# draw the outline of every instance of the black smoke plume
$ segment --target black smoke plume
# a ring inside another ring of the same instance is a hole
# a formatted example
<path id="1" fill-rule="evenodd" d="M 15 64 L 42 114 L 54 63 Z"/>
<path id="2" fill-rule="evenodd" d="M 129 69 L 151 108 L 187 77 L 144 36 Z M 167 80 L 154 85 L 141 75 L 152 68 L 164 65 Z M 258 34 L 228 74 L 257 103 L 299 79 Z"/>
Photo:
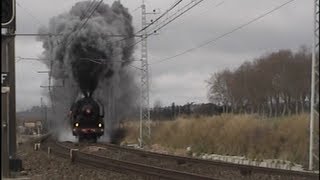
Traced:
<path id="1" fill-rule="evenodd" d="M 67 114 L 71 105 L 76 99 L 81 94 L 86 96 L 91 95 L 102 102 L 106 113 L 105 122 L 107 129 L 107 135 L 111 134 L 113 129 L 117 126 L 119 121 L 131 113 L 130 111 L 136 104 L 138 89 L 136 82 L 134 69 L 128 66 L 133 60 L 132 54 L 134 49 L 131 45 L 134 44 L 133 34 L 132 17 L 127 10 L 120 2 L 116 1 L 110 6 L 101 2 L 89 19 L 88 17 L 92 11 L 99 3 L 95 1 L 84 1 L 75 4 L 70 11 L 51 18 L 48 27 L 44 27 L 39 30 L 40 33 L 51 33 L 59 36 L 39 37 L 43 44 L 44 51 L 43 56 L 44 62 L 51 71 L 53 79 L 53 85 L 61 86 L 63 87 L 53 87 L 50 94 L 55 114 L 51 119 L 53 126 L 60 134 L 64 133 L 69 134 L 68 121 Z M 125 37 L 114 37 L 114 35 L 122 35 Z"/>

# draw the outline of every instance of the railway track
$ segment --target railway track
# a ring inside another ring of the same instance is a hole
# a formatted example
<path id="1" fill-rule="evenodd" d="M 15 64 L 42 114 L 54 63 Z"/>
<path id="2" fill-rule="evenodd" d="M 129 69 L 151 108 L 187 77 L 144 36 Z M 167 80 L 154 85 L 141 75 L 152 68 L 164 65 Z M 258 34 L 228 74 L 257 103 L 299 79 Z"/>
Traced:
<path id="1" fill-rule="evenodd" d="M 71 148 L 62 143 L 56 142 L 44 142 L 49 138 L 44 136 L 44 139 L 39 139 L 40 142 L 42 142 L 41 149 L 43 150 L 47 150 L 49 155 L 54 155 L 59 156 L 65 158 L 70 158 L 71 162 L 75 163 L 79 163 L 84 165 L 102 169 L 120 172 L 121 173 L 133 173 L 141 175 L 147 178 L 167 179 L 180 180 L 191 180 L 195 179 L 204 180 L 216 180 L 216 178 L 209 177 L 197 174 L 173 170 L 139 163 L 120 160 L 91 154 L 87 153 L 81 152 L 73 148 Z M 35 143 L 37 147 L 37 144 L 39 147 L 39 143 Z"/>
<path id="2" fill-rule="evenodd" d="M 128 173 L 134 173 L 149 177 L 156 177 L 162 179 L 261 179 L 288 179 L 292 180 L 299 179 L 319 179 L 319 174 L 308 172 L 304 172 L 278 169 L 236 164 L 218 161 L 212 161 L 193 158 L 161 154 L 120 146 L 109 144 L 90 144 L 91 145 L 102 147 L 110 152 L 104 154 L 102 150 L 97 153 L 87 153 L 81 151 L 81 148 L 89 144 L 79 144 L 53 142 L 42 146 L 42 149 L 49 150 L 51 154 L 60 156 L 65 158 L 69 158 L 72 162 L 109 170 Z M 187 170 L 190 169 L 199 169 L 195 171 Z M 122 154 L 121 158 L 118 154 Z M 172 164 L 173 161 L 174 167 Z"/>
<path id="3" fill-rule="evenodd" d="M 196 158 L 177 156 L 173 155 L 156 153 L 148 151 L 144 151 L 142 150 L 119 146 L 111 144 L 104 144 L 103 146 L 107 148 L 119 151 L 123 151 L 132 154 L 139 155 L 142 157 L 147 157 L 155 159 L 159 159 L 171 161 L 175 161 L 178 164 L 198 164 L 204 166 L 209 166 L 213 167 L 227 169 L 231 171 L 236 171 L 241 176 L 246 179 L 255 174 L 259 174 L 272 175 L 281 179 L 319 179 L 319 174 L 314 173 L 310 172 L 297 171 L 281 169 L 262 167 L 250 165 L 238 164 L 225 162 L 221 161 L 205 160 Z M 239 180 L 241 178 L 238 176 Z"/>

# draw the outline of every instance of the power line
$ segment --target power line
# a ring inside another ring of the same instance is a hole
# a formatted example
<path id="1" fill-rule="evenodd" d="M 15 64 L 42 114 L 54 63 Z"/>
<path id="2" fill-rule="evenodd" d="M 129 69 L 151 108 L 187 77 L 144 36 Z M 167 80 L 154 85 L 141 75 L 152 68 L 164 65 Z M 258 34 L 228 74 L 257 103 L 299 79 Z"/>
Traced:
<path id="1" fill-rule="evenodd" d="M 185 13 L 191 9 L 195 6 L 202 2 L 204 0 L 202 0 L 198 2 L 187 9 L 172 19 L 155 30 L 152 31 L 155 32 L 156 32 L 168 25 L 168 24 L 184 14 Z M 214 7 L 217 7 L 224 3 L 224 1 L 223 1 L 219 3 Z"/>
<path id="2" fill-rule="evenodd" d="M 133 13 L 140 9 L 141 7 L 142 6 L 138 6 L 138 7 L 134 9 L 131 13 Z"/>
<path id="3" fill-rule="evenodd" d="M 94 0 L 92 2 L 88 2 L 90 3 L 87 7 L 83 14 L 79 17 L 80 19 L 80 23 L 85 16 L 86 18 L 86 15 L 85 15 L 89 10 L 94 3 L 96 1 Z M 77 27 L 78 28 L 80 24 L 81 23 L 77 24 L 73 27 L 71 32 L 70 32 L 68 36 L 70 36 L 77 31 Z M 60 43 L 58 39 L 57 42 L 58 46 L 61 42 Z M 65 42 L 68 42 L 68 39 L 66 39 Z M 65 33 L 62 35 L 66 35 L 68 33 Z"/>
<path id="4" fill-rule="evenodd" d="M 140 35 L 137 34 L 150 26 L 160 19 L 166 14 L 170 11 L 180 3 L 183 1 L 181 0 L 177 1 L 175 4 L 159 17 L 154 21 L 147 26 L 143 28 L 134 34 L 130 36 L 126 37 L 122 39 L 111 42 L 111 43 L 115 43 L 119 42 L 135 37 L 139 37 L 143 38 L 141 40 L 137 42 L 132 44 L 132 45 L 127 46 L 127 48 L 132 47 L 133 47 L 141 42 L 146 38 L 147 38 L 154 33 L 149 34 L 145 37 L 143 37 Z M 87 19 L 84 24 L 84 26 L 93 13 L 103 0 L 101 0 L 98 5 L 90 15 Z M 195 4 L 196 5 L 203 1 L 204 0 L 199 0 L 201 1 Z M 140 6 L 133 11 L 135 11 L 140 8 L 142 7 Z M 187 6 L 190 4 L 191 4 L 195 1 L 191 1 Z M 81 29 L 83 26 L 79 30 L 74 33 L 78 33 Z M 194 7 L 193 5 L 192 7 L 188 9 L 188 10 Z M 69 47 L 67 46 L 71 43 L 68 43 L 66 47 Z M 71 41 L 68 41 L 70 42 L 74 39 L 73 37 Z M 169 23 L 172 22 L 171 20 Z M 168 24 L 167 22 L 166 26 Z M 120 37 L 122 36 L 117 36 Z"/>
<path id="5" fill-rule="evenodd" d="M 48 59 L 35 58 L 33 57 L 21 57 L 19 56 L 15 58 L 17 59 L 16 62 L 18 62 L 23 60 L 30 61 L 52 61 Z M 102 59 L 86 58 L 79 58 L 79 60 L 86 60 L 99 64 L 105 64 L 107 63 L 102 61 L 108 59 Z M 110 62 L 114 62 L 123 63 L 137 61 L 142 61 L 140 60 L 125 61 L 123 60 L 109 60 L 107 61 Z M 139 68 L 133 65 L 129 64 L 127 64 L 127 65 L 139 70 L 141 70 L 141 68 Z M 51 71 L 40 71 L 37 73 L 48 73 Z"/>
<path id="6" fill-rule="evenodd" d="M 33 58 L 28 58 L 17 56 L 19 57 L 15 57 L 17 63 L 18 62 L 19 62 L 23 60 L 32 61 L 44 61 L 48 59 Z"/>
<path id="7" fill-rule="evenodd" d="M 96 1 L 96 0 L 91 1 L 93 2 L 89 2 L 89 3 L 86 9 L 85 9 L 83 14 L 79 17 L 80 21 L 81 22 L 84 18 L 88 18 L 88 14 L 89 14 L 91 10 L 89 9 L 93 8 Z M 73 27 L 73 30 L 70 34 L 71 36 L 72 32 L 76 32 L 78 27 L 79 27 L 80 23 L 79 24 L 75 24 L 77 25 Z"/>
<path id="8" fill-rule="evenodd" d="M 151 22 L 151 23 L 139 30 L 140 31 L 135 32 L 133 36 L 138 36 L 137 34 L 141 32 L 149 27 L 159 20 L 165 15 L 173 9 L 184 0 L 178 0 L 175 4 L 171 6 L 168 10 L 161 15 L 155 20 Z M 132 38 L 132 36 L 131 36 L 124 38 L 113 42 L 111 43 L 115 43 L 119 42 Z M 139 43 L 143 41 L 144 40 L 143 36 L 142 38 L 138 43 L 134 43 L 133 46 L 134 46 Z M 140 8 L 141 8 L 141 6 L 137 8 L 133 11 L 135 11 Z"/>
<path id="9" fill-rule="evenodd" d="M 125 40 L 129 38 L 136 37 L 143 37 L 138 42 L 135 42 L 125 48 L 135 47 L 133 46 L 135 46 L 154 33 L 151 33 L 144 37 L 140 36 L 142 35 L 138 35 L 134 34 L 133 36 L 129 36 L 123 39 L 117 41 L 111 42 L 113 43 Z M 86 24 L 88 20 L 92 15 L 95 10 L 96 10 L 103 0 L 101 0 L 99 3 L 91 13 L 87 19 L 86 19 L 85 23 L 81 26 L 79 30 L 74 33 L 78 33 Z M 180 0 L 176 3 L 163 14 L 156 20 L 158 20 L 166 13 L 167 13 L 179 4 L 183 0 Z M 184 11 L 180 14 L 177 16 L 180 16 L 188 11 L 192 8 L 199 4 L 199 3 L 203 1 L 204 0 L 200 0 L 195 4 L 190 7 L 186 10 Z M 39 60 L 41 59 L 33 58 L 20 58 L 20 60 Z M 181 9 L 179 10 L 181 10 L 194 2 L 195 1 L 192 1 Z M 174 19 L 165 24 L 166 25 L 168 24 L 177 18 L 176 16 Z M 113 36 L 120 37 L 123 35 L 110 35 Z M 115 54 L 117 55 L 113 55 L 112 58 L 118 55 L 120 54 Z M 141 68 L 134 67 L 134 68 L 139 69 Z M 74 39 L 73 37 L 71 41 L 68 41 L 70 42 Z M 67 46 L 68 48 L 68 45 L 71 43 L 68 43 Z M 164 26 L 160 27 L 163 28 Z M 175 14 L 177 14 L 176 12 Z M 50 35 L 49 33 L 48 35 Z"/>
<path id="10" fill-rule="evenodd" d="M 60 36 L 65 34 L 59 33 L 61 34 L 46 33 L 48 34 L 31 33 L 20 33 L 18 34 L 14 34 L 17 36 Z M 29 10 L 25 8 L 20 4 L 17 1 L 16 4 L 20 7 L 35 20 L 35 22 L 41 26 L 45 26 L 45 25 L 41 23 L 39 19 L 34 16 Z M 85 11 L 86 11 L 80 18 L 80 19 L 84 18 L 86 13 L 88 13 L 93 6 L 96 0 L 93 0 L 87 7 Z M 96 10 L 103 0 L 101 0 L 94 10 L 92 12 L 80 29 L 80 31 L 82 27 L 83 28 L 87 21 L 91 16 L 95 10 Z M 75 29 L 79 28 L 77 24 L 74 28 L 74 30 L 69 34 L 70 36 L 73 32 L 77 33 L 79 31 Z M 126 35 L 124 35 L 110 35 L 110 37 L 122 37 Z"/>
<path id="11" fill-rule="evenodd" d="M 60 33 L 60 34 L 44 33 L 19 33 L 17 34 L 13 34 L 16 36 L 61 36 L 65 34 Z M 114 34 L 110 34 L 112 35 L 108 35 L 108 37 L 129 37 L 128 35 Z M 141 37 L 141 35 L 134 35 L 133 37 Z M 131 37 L 133 36 L 129 36 Z"/>
<path id="12" fill-rule="evenodd" d="M 200 0 L 193 5 L 192 4 L 196 1 L 194 0 L 192 0 L 192 1 L 184 6 L 178 10 L 173 14 L 167 18 L 163 21 L 159 23 L 160 24 L 156 26 L 152 31 L 154 34 L 157 30 L 160 30 L 156 28 L 158 28 L 161 24 L 165 23 L 168 24 L 174 20 L 178 17 L 180 16 L 191 9 L 192 8 L 202 2 L 204 0 Z M 178 14 L 179 12 L 184 10 L 185 8 L 189 8 L 183 12 L 179 14 Z M 169 22 L 167 23 L 165 22 L 167 21 L 169 20 Z M 191 7 L 188 6 L 190 6 L 191 4 Z M 156 29 L 157 29 L 156 31 L 155 29 Z"/>
<path id="13" fill-rule="evenodd" d="M 129 61 L 119 60 L 109 60 L 101 58 L 80 58 L 81 61 L 82 59 L 85 60 L 92 60 L 97 62 L 101 62 L 105 60 L 109 61 L 110 62 L 127 62 L 138 61 L 142 61 L 140 60 L 133 60 Z"/>
<path id="14" fill-rule="evenodd" d="M 153 31 L 155 32 L 159 31 L 161 29 L 176 19 L 184 14 L 197 5 L 203 1 L 204 0 L 201 0 L 199 1 L 192 6 L 187 9 L 172 19 L 155 30 Z"/>
<path id="15" fill-rule="evenodd" d="M 137 42 L 136 42 L 129 46 L 127 46 L 127 48 L 129 47 L 133 47 L 142 42 L 143 42 L 143 40 L 156 33 L 155 32 L 154 30 L 152 33 L 150 33 L 143 37 Z M 177 16 L 180 16 L 188 11 L 192 8 L 194 7 L 203 1 L 204 0 L 199 0 L 201 1 L 196 2 L 197 3 L 193 5 L 186 10 L 184 11 L 180 14 Z M 176 12 L 174 15 L 170 16 L 171 17 L 177 14 L 177 12 L 178 12 L 187 7 L 191 4 L 195 2 L 194 1 L 192 1 L 185 6 Z M 166 25 L 170 23 L 178 17 L 174 17 L 174 19 L 171 19 L 168 23 L 164 24 Z M 113 42 L 117 42 L 125 40 L 129 38 L 131 37 L 128 37 L 128 38 L 124 38 L 120 40 L 116 41 Z M 158 30 L 164 27 L 164 26 L 161 27 L 157 29 Z M 168 19 L 168 17 L 165 21 L 164 19 L 164 22 Z"/>
<path id="16" fill-rule="evenodd" d="M 79 29 L 77 31 L 78 26 L 75 26 L 74 31 L 73 31 L 68 35 L 71 36 L 73 32 L 77 35 L 82 29 L 83 28 L 85 27 L 88 21 L 93 14 L 103 1 L 104 0 L 101 0 L 97 5 L 91 12 L 88 17 L 87 17 L 85 21 Z M 51 58 L 50 63 L 49 80 L 49 84 L 48 88 L 50 96 L 50 98 L 52 101 L 52 107 L 54 107 L 53 99 L 52 96 L 53 98 L 51 91 L 51 79 L 52 73 L 53 61 Z M 68 48 L 69 44 L 74 40 L 75 34 L 69 42 L 68 39 L 65 40 L 66 44 L 66 48 Z M 95 1 L 95 0 L 94 0 L 91 5 L 93 6 L 91 7 L 95 7 L 93 5 Z M 89 12 L 89 8 L 90 9 L 89 7 L 87 12 Z M 60 44 L 59 42 L 56 43 Z M 52 51 L 52 46 L 51 49 Z"/>
<path id="17" fill-rule="evenodd" d="M 16 4 L 28 14 L 35 20 L 35 22 L 41 26 L 45 26 L 46 25 L 42 24 L 40 20 L 31 13 L 28 9 L 24 7 L 19 3 L 16 1 Z"/>
<path id="18" fill-rule="evenodd" d="M 184 0 L 180 0 L 177 2 L 172 6 L 165 12 L 156 19 L 146 26 L 142 28 L 142 29 L 137 32 L 135 33 L 137 33 L 141 32 L 149 27 L 159 20 L 165 15 L 173 9 Z"/>
<path id="19" fill-rule="evenodd" d="M 91 0 L 90 0 L 89 4 L 90 3 L 87 7 L 85 11 L 80 17 L 80 19 L 81 19 L 85 18 L 87 13 L 89 13 L 91 8 L 93 7 L 95 6 L 93 6 L 96 0 L 93 0 L 91 3 Z"/>
<path id="20" fill-rule="evenodd" d="M 211 7 L 211 5 L 215 5 L 212 7 L 214 8 L 218 7 L 225 3 L 225 1 L 220 1 L 220 2 L 216 4 L 215 1 L 212 1 L 212 3 L 208 4 L 208 7 Z M 210 9 L 205 9 L 207 10 L 200 12 L 202 13 L 200 13 L 196 15 L 200 15 L 204 14 L 209 11 L 213 9 L 208 8 Z"/>
<path id="21" fill-rule="evenodd" d="M 92 62 L 94 63 L 101 64 L 103 65 L 108 63 L 102 61 L 107 59 L 99 59 L 85 58 L 80 58 L 80 60 L 87 60 Z M 111 62 L 116 62 L 123 63 L 128 61 L 118 60 L 119 61 L 115 60 L 113 61 L 108 61 Z M 127 65 L 130 66 L 136 69 L 141 70 L 142 70 L 142 69 L 130 64 Z M 141 60 L 137 60 L 135 61 L 139 61 Z M 130 62 L 132 62 L 131 60 Z"/>
<path id="22" fill-rule="evenodd" d="M 174 20 L 181 16 L 181 15 L 185 13 L 203 1 L 204 0 L 201 0 L 197 2 L 186 10 L 184 11 L 180 14 L 172 19 L 164 25 L 159 28 L 148 34 L 144 37 L 141 38 L 141 40 L 135 43 L 128 47 L 132 47 L 138 44 L 144 40 L 145 39 L 152 35 L 157 31 L 161 29 L 165 26 L 172 22 Z M 192 1 L 185 6 L 176 12 L 174 15 L 170 16 L 171 17 L 172 17 L 177 14 L 177 12 L 181 11 L 183 9 L 193 3 L 195 1 Z M 168 19 L 169 19 L 171 18 L 167 18 L 167 19 L 162 22 L 164 22 Z"/>
<path id="23" fill-rule="evenodd" d="M 85 26 L 87 22 L 94 12 L 99 6 L 103 0 L 101 0 L 96 7 L 96 9 L 95 7 L 89 16 L 88 15 L 85 21 L 79 29 L 76 28 L 78 28 L 80 23 L 76 25 L 73 28 L 71 32 L 67 35 L 67 33 L 62 34 L 65 35 L 69 37 L 70 36 L 74 33 L 76 33 L 76 34 Z M 82 18 L 86 17 L 85 13 L 89 13 L 90 8 L 95 6 L 93 6 L 93 5 L 96 0 L 93 0 L 87 7 L 84 13 L 84 15 L 81 15 L 80 18 L 80 22 L 82 21 Z M 71 41 L 68 41 L 68 39 L 63 40 L 65 41 L 67 46 L 65 47 L 68 47 L 69 43 L 73 41 L 74 37 L 72 37 Z M 61 44 L 61 41 L 57 40 L 57 43 L 58 45 Z"/>
<path id="24" fill-rule="evenodd" d="M 22 57 L 18 56 L 16 57 L 15 58 L 15 59 L 20 60 L 28 60 L 33 61 L 31 60 L 40 61 L 50 61 L 49 59 L 45 59 L 32 57 Z M 99 62 L 99 63 L 104 60 L 106 60 L 108 59 L 96 58 L 97 59 L 93 58 L 78 58 L 81 60 L 89 60 L 97 62 Z M 118 60 L 108 60 L 110 62 L 128 62 L 130 61 Z M 140 60 L 133 60 L 129 62 L 136 61 L 142 61 Z"/>
<path id="25" fill-rule="evenodd" d="M 270 14 L 288 4 L 296 0 L 290 0 L 286 2 L 265 13 L 243 24 L 230 31 L 227 32 L 215 38 L 205 42 L 197 46 L 186 50 L 173 56 L 159 60 L 155 62 L 150 64 L 151 65 L 161 63 L 170 60 L 174 58 L 185 54 L 195 50 L 199 48 L 203 47 L 211 43 L 214 43 L 223 38 L 245 27 L 262 18 Z"/>
<path id="26" fill-rule="evenodd" d="M 104 0 L 100 0 L 99 2 L 91 12 L 88 17 L 87 17 L 85 21 L 79 29 L 75 31 L 75 34 L 77 34 L 73 36 L 71 40 L 66 42 L 66 48 L 68 47 L 70 43 L 74 40 L 74 38 L 82 29 L 83 28 L 85 27 L 88 21 L 91 17 L 93 14 L 97 9 L 103 1 Z"/>

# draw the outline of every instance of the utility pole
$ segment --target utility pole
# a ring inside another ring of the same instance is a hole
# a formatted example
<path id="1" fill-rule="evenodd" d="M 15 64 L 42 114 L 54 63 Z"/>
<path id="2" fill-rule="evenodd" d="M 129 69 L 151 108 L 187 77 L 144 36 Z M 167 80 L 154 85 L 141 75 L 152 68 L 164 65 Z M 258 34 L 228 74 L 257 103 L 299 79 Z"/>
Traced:
<path id="1" fill-rule="evenodd" d="M 115 88 L 113 84 L 111 91 L 112 97 L 111 95 L 112 109 L 112 121 L 117 123 L 117 127 L 119 125 L 118 122 L 117 118 L 116 114 L 117 116 L 116 109 L 116 101 L 115 92 Z"/>
<path id="2" fill-rule="evenodd" d="M 142 32 L 141 43 L 141 77 L 140 98 L 140 127 L 139 146 L 141 147 L 143 146 L 145 141 L 150 139 L 151 135 L 151 124 L 149 106 L 149 80 L 148 61 L 147 40 L 147 32 L 145 28 Z M 147 19 L 146 6 L 144 2 L 144 0 L 142 0 L 141 11 L 142 9 L 142 29 L 147 26 Z"/>
<path id="3" fill-rule="evenodd" d="M 112 84 L 109 88 L 108 94 L 109 96 L 108 100 L 109 104 L 109 119 L 106 120 L 111 122 L 113 123 L 109 123 L 113 125 L 116 123 L 115 114 L 116 114 L 115 111 L 115 98 L 114 94 L 115 96 L 114 89 L 114 84 L 112 81 Z M 110 127 L 112 128 L 112 136 L 114 136 L 113 133 L 114 133 L 113 129 L 116 127 Z"/>
<path id="4" fill-rule="evenodd" d="M 313 22 L 314 20 L 313 28 L 312 61 L 312 70 L 311 75 L 312 73 L 311 86 L 311 104 L 310 117 L 309 142 L 310 140 L 309 147 L 309 169 L 311 172 L 314 168 L 314 160 L 317 160 L 317 164 L 319 167 L 319 131 L 318 127 L 314 128 L 315 120 L 316 120 L 318 125 L 319 123 L 319 57 L 315 57 L 317 56 L 317 51 L 319 48 L 319 0 L 314 0 L 314 17 Z"/>
<path id="5" fill-rule="evenodd" d="M 1 119 L 2 136 L 1 151 L 2 162 L 1 169 L 3 177 L 10 177 L 10 170 L 17 171 L 21 170 L 22 166 L 21 160 L 16 158 L 16 148 L 17 150 L 16 141 L 16 101 L 15 78 L 15 42 L 16 20 L 16 9 L 14 0 L 2 0 L 1 19 L 1 33 L 2 45 L 1 49 L 2 53 L 2 57 L 1 61 L 2 67 L 1 69 L 2 73 L 2 88 L 2 95 L 1 110 L 2 114 Z"/>
<path id="6" fill-rule="evenodd" d="M 40 101 L 42 113 L 43 113 L 42 128 L 43 129 L 44 127 L 47 131 L 49 128 L 48 128 L 47 113 L 47 109 L 46 105 L 44 105 L 43 101 L 43 97 L 41 97 Z"/>
<path id="7" fill-rule="evenodd" d="M 41 110 L 40 110 L 40 117 L 41 117 L 41 115 L 44 115 L 44 106 L 43 106 L 43 98 L 42 97 L 40 98 L 40 108 Z M 44 124 L 44 117 L 42 118 L 42 124 Z M 41 119 L 41 118 L 40 119 Z"/>
<path id="8" fill-rule="evenodd" d="M 8 30 L 8 34 L 13 35 L 10 39 L 8 45 L 8 49 L 9 53 L 8 54 L 9 66 L 10 78 L 9 76 L 10 89 L 9 102 L 10 100 L 9 107 L 9 158 L 13 160 L 10 161 L 14 161 L 16 158 L 16 149 L 17 151 L 16 142 L 16 100 L 15 71 L 15 35 L 14 37 L 15 32 L 15 28 L 9 28 Z"/>
<path id="9" fill-rule="evenodd" d="M 1 127 L 2 131 L 1 138 L 1 169 L 2 177 L 9 177 L 9 155 L 8 138 L 9 112 L 9 101 L 10 89 L 8 77 L 10 74 L 9 75 L 8 54 L 8 48 L 7 44 L 10 39 L 2 34 L 1 37 L 1 44 L 2 42 L 1 51 L 1 57 L 2 55 L 1 62 L 1 92 L 2 96 L 1 101 Z"/>
<path id="10" fill-rule="evenodd" d="M 54 101 L 52 94 L 52 88 L 57 87 L 64 87 L 64 83 L 65 79 L 62 80 L 62 85 L 51 85 L 52 75 L 52 71 L 54 60 L 52 57 L 53 57 L 53 47 L 57 44 L 55 43 L 54 42 L 54 37 L 53 39 L 52 35 L 49 35 L 50 54 L 50 60 L 49 58 L 50 63 L 49 66 L 49 70 L 47 71 L 38 71 L 38 73 L 48 73 L 48 86 L 39 86 L 43 88 L 48 88 L 49 95 L 51 102 L 51 109 L 55 114 Z"/>
<path id="11" fill-rule="evenodd" d="M 55 113 L 54 98 L 53 100 L 52 92 L 52 88 L 56 88 L 57 87 L 59 88 L 64 87 L 64 83 L 61 85 L 51 85 L 51 71 L 38 71 L 38 73 L 48 73 L 48 84 L 50 85 L 40 86 L 42 88 L 48 88 L 50 101 L 51 101 L 51 106 L 50 111 L 51 113 Z M 48 132 L 52 130 L 54 125 L 52 122 L 51 115 L 49 119 L 48 118 L 48 109 L 46 104 L 45 106 L 45 119 L 46 127 Z M 41 100 L 42 102 L 42 97 Z"/>

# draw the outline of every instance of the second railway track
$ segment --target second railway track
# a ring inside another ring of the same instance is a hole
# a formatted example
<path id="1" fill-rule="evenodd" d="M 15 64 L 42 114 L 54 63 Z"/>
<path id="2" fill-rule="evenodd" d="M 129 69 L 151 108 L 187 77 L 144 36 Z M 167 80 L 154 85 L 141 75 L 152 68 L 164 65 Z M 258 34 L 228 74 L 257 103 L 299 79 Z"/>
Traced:
<path id="1" fill-rule="evenodd" d="M 107 170 L 116 171 L 122 173 L 134 173 L 142 176 L 148 179 L 163 179 L 186 180 L 193 179 L 206 180 L 214 180 L 218 178 L 210 177 L 198 174 L 196 174 L 158 167 L 147 164 L 142 164 L 142 163 L 126 161 L 113 158 L 105 157 L 79 151 L 71 147 L 69 147 L 62 143 L 54 141 L 48 142 L 42 141 L 41 149 L 48 151 L 48 155 L 56 155 L 65 158 L 69 158 L 74 163 L 79 163 L 84 165 Z"/>
<path id="2" fill-rule="evenodd" d="M 234 164 L 225 162 L 204 160 L 193 158 L 161 154 L 125 147 L 109 144 L 91 144 L 63 142 L 65 143 L 51 141 L 50 143 L 46 142 L 42 148 L 44 150 L 51 151 L 51 154 L 69 158 L 75 163 L 80 163 L 88 166 L 92 166 L 97 168 L 109 170 L 126 173 L 133 173 L 141 175 L 145 177 L 161 179 L 261 179 L 259 180 L 268 179 L 300 180 L 318 179 L 320 175 L 314 173 L 258 167 L 254 166 Z M 99 150 L 94 150 L 90 152 L 86 151 L 89 147 L 95 147 Z"/>

